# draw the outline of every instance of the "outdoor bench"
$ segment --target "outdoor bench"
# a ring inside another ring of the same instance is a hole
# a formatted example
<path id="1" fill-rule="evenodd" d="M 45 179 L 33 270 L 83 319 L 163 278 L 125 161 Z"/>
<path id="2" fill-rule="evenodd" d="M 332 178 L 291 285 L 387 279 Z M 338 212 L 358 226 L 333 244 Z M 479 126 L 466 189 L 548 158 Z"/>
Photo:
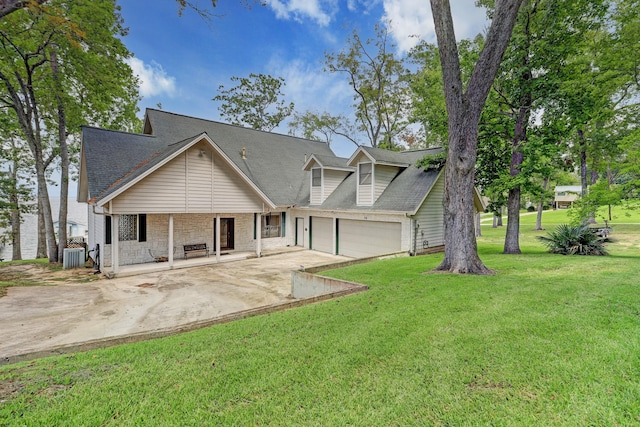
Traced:
<path id="1" fill-rule="evenodd" d="M 184 253 L 184 258 L 187 259 L 189 254 L 199 253 L 204 255 L 209 256 L 209 250 L 206 243 L 201 243 L 197 244 L 193 244 L 183 245 Z"/>

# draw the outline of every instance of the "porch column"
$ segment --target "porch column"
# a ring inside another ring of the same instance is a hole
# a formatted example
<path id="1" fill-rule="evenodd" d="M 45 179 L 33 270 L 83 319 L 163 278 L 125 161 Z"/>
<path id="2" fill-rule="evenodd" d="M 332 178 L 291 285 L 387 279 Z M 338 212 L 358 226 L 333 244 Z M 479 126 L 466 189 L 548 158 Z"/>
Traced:
<path id="1" fill-rule="evenodd" d="M 261 255 L 261 215 L 260 213 L 256 213 L 256 254 L 259 258 Z"/>
<path id="2" fill-rule="evenodd" d="M 169 267 L 172 268 L 174 264 L 174 253 L 173 249 L 174 245 L 174 218 L 173 214 L 169 214 L 168 235 L 168 259 Z"/>
<path id="3" fill-rule="evenodd" d="M 220 257 L 221 249 L 220 245 L 221 225 L 221 221 L 220 214 L 216 214 L 215 221 L 215 233 L 214 237 L 215 241 L 214 244 L 215 250 L 216 262 L 220 262 Z"/>
<path id="4" fill-rule="evenodd" d="M 111 256 L 112 270 L 114 274 L 117 274 L 119 270 L 119 215 L 115 213 L 112 217 L 112 235 Z"/>

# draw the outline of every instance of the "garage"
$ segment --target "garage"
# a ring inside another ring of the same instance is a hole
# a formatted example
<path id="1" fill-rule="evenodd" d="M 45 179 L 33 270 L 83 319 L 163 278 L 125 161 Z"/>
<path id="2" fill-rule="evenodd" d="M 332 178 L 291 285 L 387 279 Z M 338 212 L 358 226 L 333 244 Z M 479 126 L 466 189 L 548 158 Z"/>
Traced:
<path id="1" fill-rule="evenodd" d="M 361 258 L 397 252 L 401 251 L 401 245 L 402 227 L 401 223 L 339 219 L 337 228 L 338 242 L 338 254 L 356 258 Z"/>
<path id="2" fill-rule="evenodd" d="M 334 253 L 333 241 L 333 218 L 317 217 L 310 217 L 310 225 L 310 249 L 316 250 L 329 253 Z"/>

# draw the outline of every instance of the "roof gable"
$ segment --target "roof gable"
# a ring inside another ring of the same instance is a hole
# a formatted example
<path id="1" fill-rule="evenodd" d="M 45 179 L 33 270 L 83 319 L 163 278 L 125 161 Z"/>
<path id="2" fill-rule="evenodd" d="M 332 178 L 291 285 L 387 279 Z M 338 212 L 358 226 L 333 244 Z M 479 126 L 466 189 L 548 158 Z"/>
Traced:
<path id="1" fill-rule="evenodd" d="M 218 151 L 251 186 L 257 189 L 270 206 L 291 206 L 297 204 L 301 197 L 305 197 L 305 172 L 302 168 L 308 156 L 314 153 L 326 163 L 330 163 L 332 158 L 337 158 L 326 143 L 245 128 L 156 110 L 148 109 L 145 117 L 144 134 L 134 134 L 87 127 L 83 131 L 83 160 L 87 173 L 87 199 L 104 201 L 113 197 L 154 170 L 194 143 L 205 134 Z"/>
<path id="2" fill-rule="evenodd" d="M 240 176 L 241 180 L 247 183 L 263 200 L 271 208 L 275 208 L 276 205 L 249 179 L 246 176 L 234 163 L 230 161 L 226 155 L 205 133 L 185 140 L 170 146 L 162 156 L 158 155 L 146 162 L 140 163 L 136 169 L 132 170 L 127 178 L 116 182 L 110 192 L 104 197 L 99 200 L 99 205 L 103 205 L 118 196 L 180 155 L 196 144 L 202 141 L 206 141 L 212 148 L 214 152 L 223 158 L 226 163 Z"/>
<path id="3" fill-rule="evenodd" d="M 162 135 L 161 138 L 168 141 L 177 140 L 180 136 L 197 129 L 208 135 L 233 164 L 276 205 L 281 206 L 291 206 L 299 203 L 302 187 L 306 182 L 306 172 L 302 167 L 311 154 L 328 158 L 336 157 L 326 143 L 246 128 L 149 109 L 146 115 L 155 135 Z"/>

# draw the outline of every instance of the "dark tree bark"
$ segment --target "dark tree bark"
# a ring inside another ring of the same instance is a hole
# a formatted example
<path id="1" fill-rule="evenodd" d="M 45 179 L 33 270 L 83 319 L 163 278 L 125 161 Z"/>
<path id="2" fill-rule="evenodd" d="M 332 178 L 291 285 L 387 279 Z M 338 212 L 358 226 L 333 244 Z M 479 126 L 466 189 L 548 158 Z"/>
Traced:
<path id="1" fill-rule="evenodd" d="M 460 65 L 449 0 L 431 0 L 431 4 L 443 73 L 449 132 L 447 162 L 445 173 L 444 213 L 445 256 L 443 262 L 436 269 L 456 273 L 490 274 L 491 270 L 482 263 L 478 255 L 474 226 L 474 171 L 477 157 L 478 127 L 481 112 L 507 46 L 517 17 L 518 10 L 522 0 L 500 0 L 496 1 L 492 22 L 487 35 L 485 45 L 475 66 L 466 91 L 463 90 Z"/>
<path id="2" fill-rule="evenodd" d="M 37 233 L 38 233 L 37 243 L 36 258 L 47 258 L 47 240 L 45 225 L 45 221 L 42 209 L 38 200 L 38 208 L 36 213 L 38 221 Z"/>
<path id="3" fill-rule="evenodd" d="M 18 179 L 18 162 L 14 159 L 13 166 L 9 171 L 11 182 L 13 189 L 9 196 L 9 203 L 11 206 L 10 220 L 11 230 L 12 252 L 12 260 L 14 261 L 22 259 L 21 252 L 21 227 L 20 200 L 17 187 Z"/>
<path id="4" fill-rule="evenodd" d="M 57 258 L 58 262 L 63 262 L 64 250 L 67 240 L 67 221 L 68 199 L 69 175 L 69 168 L 70 164 L 67 140 L 67 130 L 65 108 L 60 94 L 62 90 L 59 74 L 56 50 L 52 49 L 50 53 L 50 59 L 52 71 L 52 75 L 57 92 L 56 96 L 58 120 L 58 141 L 60 149 L 61 172 L 60 189 L 60 198 L 58 228 L 58 247 Z"/>
<path id="5" fill-rule="evenodd" d="M 512 155 L 510 169 L 510 175 L 515 178 L 521 171 L 520 169 L 524 159 L 521 149 L 521 144 L 525 142 L 527 137 L 526 132 L 530 115 L 531 93 L 527 91 L 522 98 L 515 125 L 514 137 L 512 143 Z M 507 205 L 508 210 L 507 213 L 508 220 L 503 254 L 520 254 L 519 241 L 521 188 L 519 184 L 509 190 Z M 529 78 L 531 73 L 528 73 Z"/>
<path id="6" fill-rule="evenodd" d="M 10 14 L 27 6 L 28 3 L 30 3 L 29 1 L 11 0 L 0 0 L 0 19 Z M 39 4 L 44 4 L 47 0 L 32 0 L 32 2 Z"/>

